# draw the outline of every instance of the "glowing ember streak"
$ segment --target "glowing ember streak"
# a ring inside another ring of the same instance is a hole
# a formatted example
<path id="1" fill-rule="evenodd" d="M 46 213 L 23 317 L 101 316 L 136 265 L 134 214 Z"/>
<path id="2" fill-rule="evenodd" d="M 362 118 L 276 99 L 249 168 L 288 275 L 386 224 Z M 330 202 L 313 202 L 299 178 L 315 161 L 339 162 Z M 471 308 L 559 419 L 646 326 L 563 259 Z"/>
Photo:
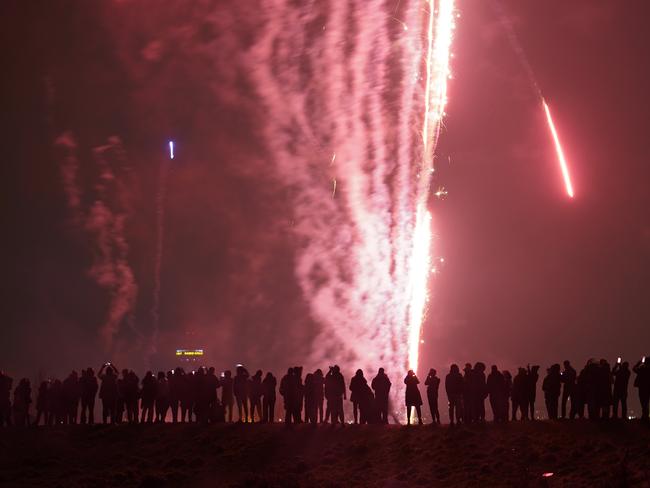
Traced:
<path id="1" fill-rule="evenodd" d="M 169 141 L 169 143 L 170 159 L 174 159 L 174 143 L 173 141 Z"/>
<path id="2" fill-rule="evenodd" d="M 447 101 L 447 83 L 450 76 L 449 66 L 454 25 L 454 0 L 428 0 L 427 48 L 425 62 L 426 67 L 425 90 L 425 109 L 422 132 L 422 157 L 418 196 L 416 223 L 414 232 L 410 268 L 409 293 L 408 360 L 409 368 L 418 371 L 420 335 L 425 312 L 425 307 L 428 300 L 428 279 L 430 270 L 431 222 L 431 216 L 427 209 L 434 154 Z"/>
<path id="3" fill-rule="evenodd" d="M 555 126 L 548 105 L 544 99 L 542 100 L 549 128 L 551 132 L 554 142 L 557 154 L 567 193 L 569 197 L 574 198 L 574 193 L 573 188 L 567 164 Z"/>

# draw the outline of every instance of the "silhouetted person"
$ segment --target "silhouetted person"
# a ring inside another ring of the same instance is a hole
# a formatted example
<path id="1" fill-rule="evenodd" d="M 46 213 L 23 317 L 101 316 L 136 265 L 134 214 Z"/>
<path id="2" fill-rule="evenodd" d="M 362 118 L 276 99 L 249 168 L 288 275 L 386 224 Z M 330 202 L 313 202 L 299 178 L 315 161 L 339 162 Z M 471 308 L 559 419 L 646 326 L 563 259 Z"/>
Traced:
<path id="1" fill-rule="evenodd" d="M 293 412 L 293 419 L 294 423 L 302 423 L 302 412 L 304 400 L 304 387 L 302 378 L 302 374 L 303 368 L 300 366 L 295 366 L 293 369 L 294 374 L 296 383 L 296 394 L 292 412 Z"/>
<path id="2" fill-rule="evenodd" d="M 276 387 L 277 381 L 271 372 L 267 372 L 266 376 L 262 382 L 262 390 L 263 394 L 262 405 L 262 418 L 264 422 L 274 423 L 276 395 Z"/>
<path id="3" fill-rule="evenodd" d="M 375 398 L 375 403 L 378 415 L 378 421 L 384 424 L 388 424 L 388 416 L 389 396 L 391 385 L 391 381 L 385 373 L 384 368 L 379 368 L 377 375 L 373 379 L 371 383 L 372 390 L 374 390 Z"/>
<path id="4" fill-rule="evenodd" d="M 52 383 L 47 397 L 48 403 L 48 409 L 50 413 L 48 421 L 48 425 L 59 425 L 64 423 L 66 414 L 65 405 L 65 396 L 62 382 L 56 378 Z"/>
<path id="5" fill-rule="evenodd" d="M 225 370 L 223 376 L 220 381 L 222 388 L 222 404 L 226 413 L 225 415 L 228 422 L 232 422 L 233 414 L 234 399 L 233 384 L 232 374 L 230 370 Z"/>
<path id="6" fill-rule="evenodd" d="M 464 379 L 460 372 L 458 365 L 452 364 L 450 368 L 450 372 L 446 375 L 445 382 L 445 388 L 448 399 L 450 425 L 454 425 L 454 418 L 458 424 L 462 421 L 463 412 Z"/>
<path id="7" fill-rule="evenodd" d="M 584 419 L 584 414 L 585 408 L 587 401 L 587 378 L 586 365 L 578 375 L 576 383 L 576 387 L 574 392 L 575 406 L 576 404 L 575 411 L 572 406 L 571 413 L 571 419 L 574 419 L 576 415 L 580 419 Z"/>
<path id="8" fill-rule="evenodd" d="M 279 390 L 280 395 L 283 397 L 285 416 L 284 421 L 286 426 L 288 426 L 292 423 L 294 406 L 297 394 L 297 380 L 293 368 L 288 368 L 287 373 L 281 380 Z"/>
<path id="9" fill-rule="evenodd" d="M 124 419 L 124 413 L 126 410 L 126 392 L 129 373 L 129 369 L 122 369 L 122 376 L 118 376 L 117 381 L 117 400 L 115 408 L 115 423 L 121 424 Z"/>
<path id="10" fill-rule="evenodd" d="M 200 367 L 195 371 L 193 373 L 192 390 L 193 394 L 193 411 L 196 418 L 196 422 L 204 424 L 207 423 L 207 413 L 208 395 L 206 391 L 205 382 L 206 375 L 205 374 L 205 367 Z"/>
<path id="11" fill-rule="evenodd" d="M 305 419 L 305 423 L 317 424 L 317 416 L 316 395 L 314 381 L 314 374 L 308 373 L 305 378 L 304 385 L 304 397 Z"/>
<path id="12" fill-rule="evenodd" d="M 192 385 L 193 397 L 193 411 L 196 417 L 196 421 L 205 425 L 208 421 L 208 410 L 209 394 L 207 390 L 205 382 L 206 378 L 206 372 L 204 367 L 200 367 L 194 372 Z"/>
<path id="13" fill-rule="evenodd" d="M 618 405 L 621 404 L 621 418 L 627 420 L 628 416 L 627 407 L 627 399 L 629 380 L 630 376 L 629 363 L 627 362 L 617 363 L 612 370 L 612 374 L 614 377 L 613 400 L 613 418 L 618 418 Z"/>
<path id="14" fill-rule="evenodd" d="M 612 388 L 613 380 L 609 363 L 605 359 L 601 359 L 599 365 L 599 370 L 597 391 L 599 412 L 600 418 L 605 420 L 609 419 L 611 406 L 613 401 L 612 396 Z"/>
<path id="15" fill-rule="evenodd" d="M 474 402 L 473 411 L 473 420 L 476 422 L 485 422 L 485 399 L 487 398 L 488 394 L 486 386 L 486 379 L 485 372 L 486 368 L 485 364 L 481 362 L 477 362 L 473 369 L 470 386 L 472 390 L 471 396 Z"/>
<path id="16" fill-rule="evenodd" d="M 172 423 L 178 423 L 178 416 L 182 387 L 181 383 L 183 379 L 184 372 L 181 367 L 177 367 L 168 374 L 168 379 L 170 391 L 170 405 L 172 416 Z"/>
<path id="17" fill-rule="evenodd" d="M 533 420 L 535 419 L 535 405 L 537 388 L 537 384 L 539 377 L 539 365 L 535 365 L 531 367 L 528 367 L 527 376 L 527 403 L 530 414 L 530 419 Z"/>
<path id="18" fill-rule="evenodd" d="M 118 395 L 116 405 L 116 423 L 122 423 L 124 413 L 126 409 L 126 394 L 129 373 L 129 369 L 123 369 L 120 377 L 117 378 L 117 387 Z"/>
<path id="19" fill-rule="evenodd" d="M 325 380 L 321 369 L 317 369 L 314 373 L 313 379 L 313 383 L 315 398 L 314 400 L 316 405 L 318 422 L 323 424 L 324 416 L 324 384 Z"/>
<path id="20" fill-rule="evenodd" d="M 248 422 L 248 409 L 249 387 L 248 383 L 249 373 L 242 365 L 236 367 L 236 372 L 233 384 L 233 390 L 238 410 L 239 418 L 238 422 Z"/>
<path id="21" fill-rule="evenodd" d="M 101 381 L 99 396 L 102 401 L 102 413 L 103 423 L 106 424 L 110 418 L 110 423 L 116 423 L 116 418 L 117 398 L 118 394 L 117 387 L 117 376 L 118 370 L 111 363 L 107 363 L 102 365 L 98 373 L 98 376 Z"/>
<path id="22" fill-rule="evenodd" d="M 463 372 L 463 378 L 464 382 L 463 387 L 463 411 L 462 415 L 464 423 L 472 423 L 474 420 L 474 413 L 473 409 L 475 404 L 473 396 L 473 389 L 471 385 L 473 371 L 470 363 L 466 363 Z"/>
<path id="23" fill-rule="evenodd" d="M 425 385 L 427 386 L 427 396 L 431 414 L 432 424 L 440 424 L 440 418 L 438 404 L 438 399 L 440 380 L 435 369 L 430 369 L 429 373 L 425 381 Z"/>
<path id="24" fill-rule="evenodd" d="M 407 425 L 410 425 L 411 421 L 411 415 L 412 407 L 415 407 L 418 418 L 418 422 L 421 426 L 422 422 L 421 410 L 422 400 L 418 385 L 420 382 L 413 370 L 409 370 L 404 380 L 406 385 L 405 398 L 405 402 L 407 409 Z"/>
<path id="25" fill-rule="evenodd" d="M 13 379 L 0 370 L 0 427 L 5 426 L 9 426 L 12 424 L 11 417 L 11 399 L 10 397 L 13 383 Z"/>
<path id="26" fill-rule="evenodd" d="M 181 375 L 181 381 L 179 382 L 180 388 L 180 397 L 181 419 L 181 423 L 187 422 L 191 423 L 195 398 L 195 394 L 194 389 L 195 389 L 194 376 L 192 372 Z"/>
<path id="27" fill-rule="evenodd" d="M 378 415 L 375 403 L 375 399 L 372 390 L 366 381 L 362 383 L 362 385 L 358 393 L 359 395 L 359 424 L 378 424 Z"/>
<path id="28" fill-rule="evenodd" d="M 215 367 L 209 367 L 205 381 L 208 399 L 208 414 L 210 422 L 215 422 L 216 420 L 217 411 L 222 409 L 218 399 L 218 394 L 217 390 L 221 387 L 221 383 L 215 372 Z"/>
<path id="29" fill-rule="evenodd" d="M 520 411 L 522 420 L 528 419 L 528 389 L 527 370 L 524 368 L 518 368 L 518 372 L 513 381 L 512 393 L 511 397 L 512 401 L 512 419 L 513 421 L 517 420 L 517 412 Z"/>
<path id="30" fill-rule="evenodd" d="M 649 422 L 649 412 L 650 390 L 650 366 L 646 357 L 645 357 L 632 368 L 636 375 L 634 386 L 638 389 L 638 393 L 642 411 L 641 421 L 647 423 Z"/>
<path id="31" fill-rule="evenodd" d="M 571 400 L 571 406 L 569 414 L 570 418 L 574 418 L 576 414 L 577 404 L 575 396 L 577 385 L 577 372 L 571 365 L 569 360 L 563 361 L 564 369 L 561 374 L 562 389 L 561 410 L 561 418 L 563 419 L 567 418 L 566 406 L 569 399 Z"/>
<path id="32" fill-rule="evenodd" d="M 127 421 L 130 423 L 138 423 L 139 411 L 138 405 L 140 396 L 140 386 L 139 388 L 140 381 L 134 370 L 129 370 L 126 379 L 125 384 L 124 399 L 127 417 Z"/>
<path id="33" fill-rule="evenodd" d="M 334 392 L 336 388 L 334 376 L 333 367 L 329 367 L 328 373 L 325 375 L 324 382 L 324 396 L 327 401 L 325 417 L 324 422 L 326 423 L 331 420 L 332 424 L 336 423 L 336 420 L 338 420 L 338 412 L 335 418 L 334 413 L 338 411 L 336 411 L 335 403 Z"/>
<path id="34" fill-rule="evenodd" d="M 80 380 L 81 404 L 81 414 L 80 421 L 83 425 L 87 422 L 92 426 L 94 423 L 94 413 L 95 399 L 98 389 L 98 382 L 93 370 L 90 367 L 83 371 Z"/>
<path id="35" fill-rule="evenodd" d="M 66 418 L 65 423 L 72 424 L 76 424 L 77 422 L 78 409 L 81 393 L 77 371 L 72 371 L 70 375 L 63 381 L 63 385 L 66 408 Z"/>
<path id="36" fill-rule="evenodd" d="M 199 379 L 197 395 L 201 402 L 197 401 L 197 406 L 200 402 L 201 413 L 200 420 L 203 424 L 214 421 L 213 420 L 217 395 L 217 388 L 219 385 L 219 381 L 214 372 L 214 368 L 207 369 L 205 368 L 200 368 L 202 374 Z"/>
<path id="37" fill-rule="evenodd" d="M 41 418 L 43 418 L 43 424 L 48 425 L 49 416 L 48 405 L 49 381 L 43 381 L 40 385 L 38 390 L 38 394 L 36 404 L 36 408 L 37 412 L 35 421 L 34 425 L 38 426 L 40 422 Z"/>
<path id="38" fill-rule="evenodd" d="M 327 374 L 325 380 L 325 394 L 327 401 L 326 423 L 330 416 L 332 424 L 335 424 L 339 422 L 344 425 L 343 399 L 347 399 L 345 381 L 338 365 L 334 365 Z"/>
<path id="39" fill-rule="evenodd" d="M 353 405 L 353 412 L 354 424 L 358 424 L 359 409 L 359 405 L 363 397 L 364 393 L 362 390 L 364 389 L 364 385 L 367 385 L 367 381 L 363 375 L 363 371 L 359 368 L 351 379 L 349 388 L 351 393 L 350 400 Z"/>
<path id="40" fill-rule="evenodd" d="M 140 422 L 144 423 L 145 421 L 152 424 L 154 416 L 154 405 L 157 393 L 157 382 L 151 371 L 147 371 L 142 381 L 141 400 L 141 415 Z"/>
<path id="41" fill-rule="evenodd" d="M 507 413 L 504 408 L 507 404 L 506 387 L 504 375 L 498 371 L 497 365 L 492 365 L 490 374 L 488 376 L 486 382 L 486 386 L 493 415 L 493 420 L 496 422 L 504 422 L 507 418 Z"/>
<path id="42" fill-rule="evenodd" d="M 169 408 L 169 393 L 170 395 L 169 384 L 166 376 L 163 371 L 159 371 L 157 377 L 155 407 L 155 421 L 158 423 L 164 423 L 166 418 L 167 412 Z"/>
<path id="43" fill-rule="evenodd" d="M 257 372 L 252 376 L 249 384 L 250 398 L 250 414 L 251 422 L 254 422 L 255 417 L 255 413 L 257 410 L 258 417 L 258 421 L 261 421 L 263 417 L 262 410 L 262 396 L 263 392 L 262 385 L 262 371 L 257 369 Z"/>
<path id="44" fill-rule="evenodd" d="M 585 370 L 584 380 L 585 396 L 588 414 L 590 420 L 598 420 L 600 417 L 600 412 L 599 383 L 601 376 L 600 366 L 594 359 L 590 359 L 587 363 Z"/>
<path id="45" fill-rule="evenodd" d="M 22 378 L 14 391 L 13 411 L 14 425 L 21 427 L 30 425 L 29 412 L 29 407 L 32 402 L 31 393 L 31 386 L 29 380 L 26 378 Z"/>
<path id="46" fill-rule="evenodd" d="M 543 381 L 542 388 L 544 395 L 548 418 L 552 420 L 557 420 L 558 416 L 558 401 L 560 396 L 562 383 L 561 374 L 561 368 L 559 364 L 554 364 L 547 370 L 547 374 Z"/>
<path id="47" fill-rule="evenodd" d="M 504 382 L 504 386 L 503 411 L 504 413 L 503 420 L 507 422 L 510 418 L 510 404 L 512 393 L 513 382 L 511 373 L 508 370 L 503 371 Z"/>

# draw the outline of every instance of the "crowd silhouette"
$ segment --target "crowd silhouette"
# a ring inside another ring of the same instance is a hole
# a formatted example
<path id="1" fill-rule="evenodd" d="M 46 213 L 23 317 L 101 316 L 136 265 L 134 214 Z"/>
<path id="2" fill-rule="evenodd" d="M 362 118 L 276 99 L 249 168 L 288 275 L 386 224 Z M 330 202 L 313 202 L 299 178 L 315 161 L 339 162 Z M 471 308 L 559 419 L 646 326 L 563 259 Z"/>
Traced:
<path id="1" fill-rule="evenodd" d="M 56 379 L 41 382 L 37 390 L 35 418 L 31 416 L 32 388 L 28 378 L 21 379 L 13 391 L 13 379 L 0 371 L 0 426 L 56 425 L 61 424 L 95 424 L 95 398 L 101 401 L 101 422 L 105 424 L 136 423 L 194 422 L 203 423 L 233 422 L 233 408 L 237 406 L 237 423 L 276 422 L 276 388 L 283 399 L 284 424 L 345 424 L 344 402 L 349 392 L 354 424 L 388 424 L 391 381 L 382 367 L 369 383 L 360 368 L 347 385 L 339 366 L 331 366 L 326 374 L 320 369 L 303 376 L 303 367 L 290 367 L 279 383 L 271 372 L 257 371 L 251 376 L 245 366 L 237 365 L 234 377 L 229 369 L 218 376 L 213 367 L 186 372 L 180 367 L 155 375 L 148 370 L 141 381 L 133 370 L 119 370 L 112 363 L 105 363 L 96 374 L 92 368 L 82 370 L 80 376 L 74 370 L 63 381 Z M 627 397 L 631 372 L 636 374 L 633 385 L 637 389 L 641 406 L 641 420 L 648 423 L 650 392 L 650 363 L 643 358 L 631 368 L 619 358 L 612 369 L 606 359 L 588 361 L 578 374 L 568 360 L 549 366 L 542 381 L 545 408 L 549 419 L 628 419 Z M 513 379 L 509 371 L 501 371 L 493 364 L 487 377 L 485 363 L 465 364 L 462 372 L 457 364 L 452 364 L 444 379 L 450 425 L 486 422 L 485 401 L 489 400 L 493 422 L 501 422 L 534 419 L 540 366 L 520 367 Z M 420 381 L 414 371 L 409 370 L 404 378 L 406 418 L 409 425 L 414 409 L 418 424 L 423 424 Z M 441 380 L 431 368 L 424 382 L 432 423 L 440 424 L 438 401 Z"/>

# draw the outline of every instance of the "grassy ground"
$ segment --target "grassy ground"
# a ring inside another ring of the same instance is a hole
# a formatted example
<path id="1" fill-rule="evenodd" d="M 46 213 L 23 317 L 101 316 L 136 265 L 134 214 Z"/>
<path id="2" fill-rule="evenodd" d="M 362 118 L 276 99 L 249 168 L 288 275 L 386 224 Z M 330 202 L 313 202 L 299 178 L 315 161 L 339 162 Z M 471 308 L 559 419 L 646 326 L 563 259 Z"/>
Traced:
<path id="1" fill-rule="evenodd" d="M 177 486 L 324 487 L 371 486 L 382 487 L 441 486 L 552 486 L 635 486 L 650 487 L 650 428 L 639 423 L 536 422 L 449 428 L 445 427 L 355 426 L 313 428 L 304 424 L 288 430 L 281 425 L 221 425 L 205 427 L 194 425 L 162 425 L 103 427 L 79 426 L 0 430 L 0 486 L 79 487 L 173 487 Z M 544 479 L 542 473 L 555 473 Z"/>

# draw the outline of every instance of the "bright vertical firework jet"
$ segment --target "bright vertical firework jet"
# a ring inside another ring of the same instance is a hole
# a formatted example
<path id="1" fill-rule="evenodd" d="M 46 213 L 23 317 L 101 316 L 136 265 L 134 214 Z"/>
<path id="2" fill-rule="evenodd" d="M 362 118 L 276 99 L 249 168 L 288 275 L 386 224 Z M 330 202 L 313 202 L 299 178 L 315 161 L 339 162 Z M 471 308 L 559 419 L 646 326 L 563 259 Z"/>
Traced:
<path id="1" fill-rule="evenodd" d="M 434 154 L 446 105 L 450 50 L 455 17 L 453 0 L 401 0 L 397 6 L 378 0 L 359 2 L 309 2 L 299 5 L 289 0 L 261 0 L 259 11 L 265 16 L 245 64 L 259 103 L 264 141 L 270 155 L 268 168 L 280 184 L 291 188 L 291 232 L 302 243 L 295 250 L 295 275 L 309 309 L 309 318 L 316 326 L 306 363 L 308 367 L 337 362 L 373 371 L 380 365 L 395 374 L 409 367 L 417 369 L 421 329 L 427 302 L 433 220 L 428 211 Z M 404 384 L 398 384 L 391 390 L 395 403 L 403 392 Z M 336 180 L 336 193 L 333 199 L 333 176 Z"/>
<path id="2" fill-rule="evenodd" d="M 450 59 L 455 13 L 454 0 L 429 0 L 426 34 L 427 47 L 425 55 L 426 72 L 425 77 L 424 112 L 422 134 L 422 158 L 417 202 L 416 219 L 410 268 L 409 292 L 410 298 L 409 305 L 408 364 L 410 369 L 417 371 L 419 359 L 419 344 L 427 297 L 431 244 L 431 216 L 427 209 L 434 155 L 447 100 L 447 84 L 450 73 Z"/>
<path id="3" fill-rule="evenodd" d="M 564 181 L 567 194 L 570 198 L 574 198 L 574 192 L 567 163 L 559 138 L 550 110 L 546 102 L 542 97 L 542 101 L 550 132 L 553 138 L 557 154 L 558 160 Z"/>

